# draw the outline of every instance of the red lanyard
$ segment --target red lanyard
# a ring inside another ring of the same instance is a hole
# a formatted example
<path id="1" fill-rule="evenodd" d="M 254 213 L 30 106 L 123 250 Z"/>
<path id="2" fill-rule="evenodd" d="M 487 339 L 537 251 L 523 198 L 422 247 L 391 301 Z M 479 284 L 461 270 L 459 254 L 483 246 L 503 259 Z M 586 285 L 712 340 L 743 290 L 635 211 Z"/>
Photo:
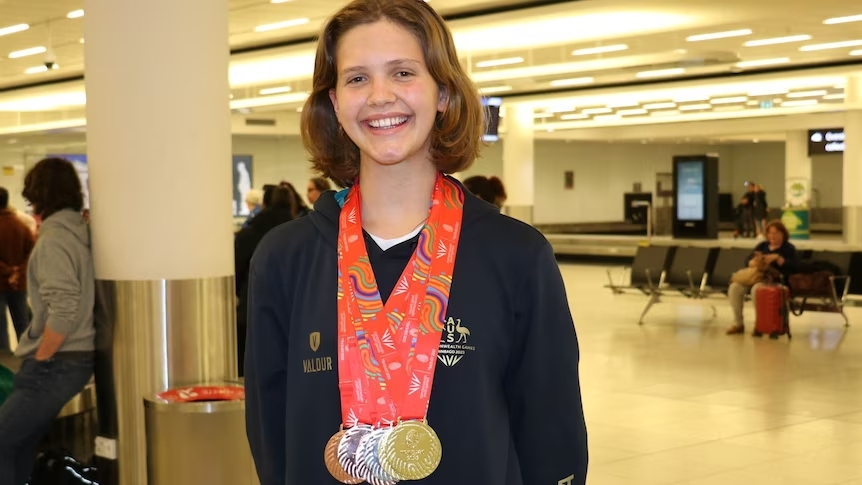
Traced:
<path id="1" fill-rule="evenodd" d="M 367 253 L 362 231 L 359 181 L 349 191 L 339 219 L 338 259 L 338 364 L 343 425 L 348 428 L 361 424 L 377 426 L 393 424 L 400 420 L 425 418 L 431 393 L 439 346 L 447 308 L 462 221 L 464 196 L 460 186 L 438 173 L 429 217 L 419 236 L 419 243 L 384 307 Z"/>

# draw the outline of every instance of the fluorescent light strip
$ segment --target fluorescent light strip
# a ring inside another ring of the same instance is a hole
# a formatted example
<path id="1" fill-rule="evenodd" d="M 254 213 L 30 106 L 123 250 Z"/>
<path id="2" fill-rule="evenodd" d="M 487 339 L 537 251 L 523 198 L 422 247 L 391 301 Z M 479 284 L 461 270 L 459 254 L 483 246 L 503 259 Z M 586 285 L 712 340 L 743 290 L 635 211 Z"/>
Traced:
<path id="1" fill-rule="evenodd" d="M 555 107 L 550 107 L 546 109 L 546 112 L 551 113 L 563 113 L 572 112 L 576 110 L 576 107 L 572 106 L 559 106 Z"/>
<path id="2" fill-rule="evenodd" d="M 722 104 L 728 104 L 743 103 L 748 101 L 748 98 L 745 96 L 738 96 L 736 97 L 717 98 L 710 101 L 710 103 L 715 105 Z"/>
<path id="3" fill-rule="evenodd" d="M 278 4 L 287 3 L 293 0 L 271 0 L 271 3 L 274 4 Z"/>
<path id="4" fill-rule="evenodd" d="M 589 108 L 591 109 L 586 109 L 582 110 L 582 113 L 588 115 L 595 115 L 612 113 L 613 111 L 612 109 L 608 108 Z"/>
<path id="5" fill-rule="evenodd" d="M 802 100 L 786 101 L 780 105 L 782 107 L 795 107 L 806 106 L 817 105 L 819 102 L 815 99 L 808 100 Z"/>
<path id="6" fill-rule="evenodd" d="M 687 95 L 685 96 L 680 96 L 674 99 L 675 103 L 696 102 L 705 101 L 709 101 L 711 97 L 704 95 Z"/>
<path id="7" fill-rule="evenodd" d="M 683 74 L 685 73 L 685 68 L 673 68 L 671 69 L 666 69 L 650 71 L 646 71 L 638 72 L 636 75 L 637 78 L 649 78 L 671 76 Z"/>
<path id="8" fill-rule="evenodd" d="M 43 65 L 41 66 L 37 66 L 29 68 L 25 70 L 25 74 L 34 74 L 41 73 L 49 71 L 48 70 L 47 66 Z"/>
<path id="9" fill-rule="evenodd" d="M 280 86 L 282 87 L 267 88 L 260 90 L 259 93 L 261 95 L 268 95 L 286 93 L 291 91 L 293 89 L 289 86 Z"/>
<path id="10" fill-rule="evenodd" d="M 862 21 L 862 15 L 855 15 L 851 16 L 839 17 L 834 18 L 826 19 L 823 23 L 827 25 L 831 25 L 854 22 Z"/>
<path id="11" fill-rule="evenodd" d="M 712 109 L 712 104 L 693 104 L 691 105 L 678 106 L 680 111 L 692 111 L 705 110 Z"/>
<path id="12" fill-rule="evenodd" d="M 746 106 L 742 105 L 737 105 L 733 106 L 720 106 L 715 108 L 715 112 L 719 112 L 737 111 L 740 110 L 747 109 Z"/>
<path id="13" fill-rule="evenodd" d="M 46 52 L 48 50 L 43 46 L 38 46 L 40 47 L 35 47 L 17 51 L 12 52 L 8 55 L 10 59 L 14 59 L 42 53 Z"/>
<path id="14" fill-rule="evenodd" d="M 622 117 L 618 115 L 605 115 L 603 116 L 596 116 L 592 119 L 597 122 L 608 121 L 617 121 L 622 119 Z"/>
<path id="15" fill-rule="evenodd" d="M 257 26 L 254 30 L 259 33 L 282 29 L 292 27 L 308 24 L 311 20 L 307 18 L 299 18 L 276 23 L 268 24 Z"/>
<path id="16" fill-rule="evenodd" d="M 571 55 L 578 56 L 599 54 L 622 51 L 629 49 L 628 45 L 622 44 L 618 44 L 616 45 L 602 46 L 590 48 L 578 49 L 573 51 Z"/>
<path id="17" fill-rule="evenodd" d="M 862 56 L 862 50 L 855 50 L 848 53 L 852 56 Z"/>
<path id="18" fill-rule="evenodd" d="M 679 110 L 670 110 L 668 111 L 656 111 L 651 113 L 650 115 L 655 117 L 659 117 L 674 116 L 682 114 Z"/>
<path id="19" fill-rule="evenodd" d="M 544 112 L 546 113 L 534 113 L 533 117 L 537 119 L 544 118 L 550 118 L 556 116 L 554 115 L 556 114 Z"/>
<path id="20" fill-rule="evenodd" d="M 476 63 L 476 67 L 481 68 L 509 65 L 523 63 L 525 58 L 519 57 L 513 57 L 511 58 L 507 58 L 490 60 L 478 62 Z"/>
<path id="21" fill-rule="evenodd" d="M 784 95 L 788 93 L 788 90 L 784 89 L 766 89 L 759 91 L 753 91 L 747 94 L 750 97 L 762 97 L 769 96 Z"/>
<path id="22" fill-rule="evenodd" d="M 84 16 L 84 10 L 80 9 L 68 13 L 66 18 L 73 19 L 80 18 Z"/>
<path id="23" fill-rule="evenodd" d="M 590 116 L 585 114 L 566 114 L 568 115 L 564 115 L 560 116 L 561 120 L 569 121 L 574 120 L 582 120 L 590 118 Z"/>
<path id="24" fill-rule="evenodd" d="M 8 35 L 28 30 L 31 27 L 27 24 L 18 24 L 8 27 L 0 28 L 0 36 Z"/>
<path id="25" fill-rule="evenodd" d="M 744 43 L 744 47 L 753 47 L 764 46 L 788 43 L 807 41 L 812 39 L 811 35 L 804 34 L 802 35 L 797 35 L 773 38 L 749 41 Z"/>
<path id="26" fill-rule="evenodd" d="M 806 52 L 851 47 L 862 46 L 862 40 L 851 40 L 847 41 L 819 44 L 814 44 L 800 47 L 800 51 Z"/>
<path id="27" fill-rule="evenodd" d="M 238 109 L 260 107 L 281 104 L 288 104 L 304 102 L 308 98 L 308 93 L 304 92 L 296 92 L 281 95 L 240 99 L 231 101 L 230 104 L 231 109 Z"/>
<path id="28" fill-rule="evenodd" d="M 841 100 L 845 99 L 845 94 L 841 93 L 838 93 L 834 94 L 830 94 L 823 96 L 824 101 L 825 100 Z"/>
<path id="29" fill-rule="evenodd" d="M 627 110 L 621 110 L 617 111 L 617 114 L 621 116 L 629 116 L 644 115 L 649 113 L 646 109 L 629 109 Z"/>
<path id="30" fill-rule="evenodd" d="M 512 86 L 507 86 L 500 86 L 480 87 L 479 89 L 480 93 L 495 93 L 512 91 Z"/>
<path id="31" fill-rule="evenodd" d="M 738 62 L 735 66 L 742 68 L 753 67 L 768 66 L 782 64 L 790 62 L 790 58 L 785 57 L 783 58 L 778 58 L 755 60 Z"/>
<path id="32" fill-rule="evenodd" d="M 589 84 L 594 82 L 594 77 L 581 77 L 579 78 L 575 78 L 554 80 L 550 82 L 550 85 L 556 87 L 573 86 Z"/>
<path id="33" fill-rule="evenodd" d="M 694 42 L 712 40 L 735 37 L 750 35 L 753 33 L 751 29 L 738 29 L 740 30 L 703 34 L 689 36 L 686 40 L 690 42 Z"/>
<path id="34" fill-rule="evenodd" d="M 786 95 L 787 98 L 800 98 L 813 97 L 824 96 L 829 93 L 825 90 L 812 90 L 814 91 L 792 92 Z"/>
<path id="35" fill-rule="evenodd" d="M 636 101 L 630 100 L 624 100 L 606 104 L 608 108 L 616 109 L 621 108 L 632 108 L 639 107 L 640 103 Z"/>
<path id="36" fill-rule="evenodd" d="M 664 103 L 656 103 L 646 104 L 642 107 L 648 110 L 657 110 L 675 108 L 677 107 L 677 104 L 673 102 L 668 102 Z"/>

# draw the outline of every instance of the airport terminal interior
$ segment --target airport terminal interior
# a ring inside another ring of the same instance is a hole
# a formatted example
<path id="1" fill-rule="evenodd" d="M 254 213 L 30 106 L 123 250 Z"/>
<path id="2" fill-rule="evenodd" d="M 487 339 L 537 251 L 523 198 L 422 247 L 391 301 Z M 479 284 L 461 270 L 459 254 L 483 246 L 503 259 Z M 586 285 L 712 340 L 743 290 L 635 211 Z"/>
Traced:
<path id="1" fill-rule="evenodd" d="M 581 383 L 589 446 L 588 485 L 842 485 L 862 484 L 862 130 L 862 3 L 835 0 L 427 0 L 450 27 L 462 65 L 478 88 L 487 117 L 481 157 L 455 178 L 496 177 L 505 187 L 501 212 L 538 228 L 552 245 L 563 277 L 579 343 Z M 299 129 L 303 108 L 311 90 L 318 32 L 346 0 L 150 0 L 0 0 L 0 185 L 10 193 L 10 206 L 25 214 L 31 209 L 21 194 L 26 173 L 44 157 L 66 158 L 78 169 L 91 217 L 97 281 L 109 290 L 116 313 L 112 336 L 96 346 L 106 356 L 103 381 L 97 379 L 63 409 L 44 446 L 62 447 L 83 465 L 107 470 L 89 484 L 167 485 L 178 464 L 156 452 L 156 444 L 187 440 L 168 409 L 149 403 L 161 391 L 216 382 L 239 387 L 233 235 L 256 215 L 262 194 L 285 185 L 311 211 L 319 193 Z M 780 298 L 781 329 L 754 337 L 762 317 L 749 297 L 744 300 L 745 332 L 734 335 L 733 284 L 772 221 L 780 221 L 807 267 L 830 273 L 819 290 L 792 292 Z M 237 456 L 231 480 L 182 483 L 258 483 L 243 432 L 242 406 L 220 409 L 214 404 L 201 410 L 200 430 Z M 0 346 L 0 363 L 15 372 L 21 362 L 11 355 L 18 337 L 7 313 L 8 351 Z M 229 435 L 219 423 L 229 423 L 241 432 Z M 100 386 L 112 399 L 96 398 Z"/>

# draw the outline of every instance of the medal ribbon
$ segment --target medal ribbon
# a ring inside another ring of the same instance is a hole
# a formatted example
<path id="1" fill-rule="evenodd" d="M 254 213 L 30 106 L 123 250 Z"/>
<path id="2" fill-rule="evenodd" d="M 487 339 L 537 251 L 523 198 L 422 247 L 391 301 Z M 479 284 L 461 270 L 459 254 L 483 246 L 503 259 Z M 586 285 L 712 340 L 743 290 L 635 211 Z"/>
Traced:
<path id="1" fill-rule="evenodd" d="M 423 419 L 426 415 L 431 393 L 442 331 L 444 327 L 463 214 L 464 195 L 460 186 L 438 173 L 429 216 L 419 236 L 419 243 L 385 305 L 383 305 L 362 234 L 359 181 L 348 192 L 339 220 L 338 259 L 338 365 L 343 425 L 349 428 L 360 424 L 375 425 L 390 425 L 402 420 Z"/>

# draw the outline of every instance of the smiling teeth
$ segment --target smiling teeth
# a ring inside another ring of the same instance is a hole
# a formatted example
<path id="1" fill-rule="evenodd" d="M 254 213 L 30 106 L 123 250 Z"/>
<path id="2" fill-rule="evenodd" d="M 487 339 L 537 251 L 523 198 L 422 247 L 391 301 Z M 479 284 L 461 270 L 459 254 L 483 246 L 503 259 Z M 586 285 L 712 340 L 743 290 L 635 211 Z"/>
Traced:
<path id="1" fill-rule="evenodd" d="M 408 118 L 406 117 L 399 117 L 395 118 L 389 118 L 369 121 L 369 126 L 376 128 L 391 128 L 402 124 L 406 122 Z"/>

